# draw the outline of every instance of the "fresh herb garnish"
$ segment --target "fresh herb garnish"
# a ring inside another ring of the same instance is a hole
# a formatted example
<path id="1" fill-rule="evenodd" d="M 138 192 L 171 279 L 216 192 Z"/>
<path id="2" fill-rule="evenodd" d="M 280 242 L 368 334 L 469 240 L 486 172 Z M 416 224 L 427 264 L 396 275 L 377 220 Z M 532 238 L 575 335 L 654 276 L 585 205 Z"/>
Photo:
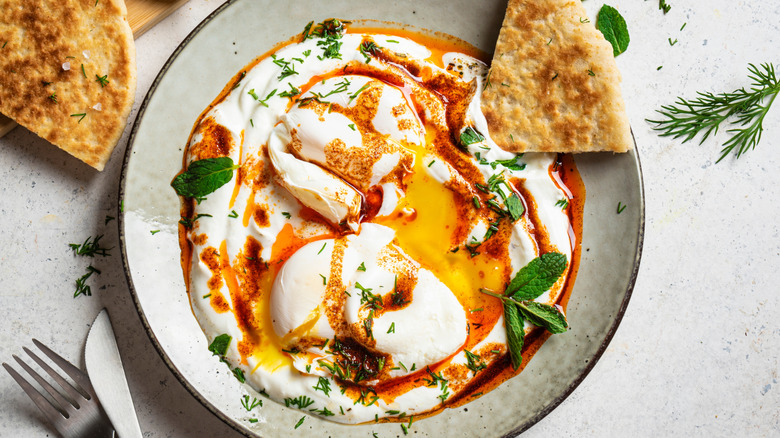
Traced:
<path id="1" fill-rule="evenodd" d="M 233 374 L 240 383 L 245 383 L 246 379 L 244 373 L 242 369 L 238 367 L 235 367 L 232 371 Z"/>
<path id="2" fill-rule="evenodd" d="M 109 82 L 107 78 L 107 75 L 102 76 L 98 76 L 96 73 L 95 78 L 96 76 L 96 82 L 99 82 L 101 86 L 101 88 L 106 86 Z"/>
<path id="3" fill-rule="evenodd" d="M 238 218 L 238 214 L 235 210 L 231 210 L 231 213 L 227 215 L 229 216 L 227 217 L 234 218 Z"/>
<path id="4" fill-rule="evenodd" d="M 238 169 L 240 165 L 234 165 L 232 158 L 228 157 L 220 157 L 216 158 L 209 158 L 191 162 L 186 171 L 176 176 L 172 182 L 171 185 L 179 196 L 194 198 L 201 198 L 215 191 L 220 187 L 228 183 L 233 178 L 233 170 Z"/>
<path id="5" fill-rule="evenodd" d="M 556 202 L 555 205 L 561 207 L 562 209 L 566 209 L 568 207 L 569 203 L 568 199 L 561 199 Z"/>
<path id="6" fill-rule="evenodd" d="M 276 94 L 277 90 L 278 89 L 274 89 L 263 99 L 258 101 L 260 104 L 266 107 L 268 107 L 267 101 Z M 254 126 L 253 123 L 252 121 L 252 126 Z M 257 100 L 256 96 L 255 99 Z"/>
<path id="7" fill-rule="evenodd" d="M 480 371 L 487 367 L 479 355 L 473 353 L 468 350 L 464 349 L 465 354 L 467 359 L 467 368 L 474 372 L 475 375 Z"/>
<path id="8" fill-rule="evenodd" d="M 76 289 L 74 293 L 74 298 L 81 295 L 91 296 L 91 287 L 86 284 L 86 280 L 91 277 L 92 273 L 100 274 L 101 272 L 97 269 L 90 265 L 87 268 L 87 272 L 83 276 L 76 280 Z"/>
<path id="9" fill-rule="evenodd" d="M 288 212 L 283 212 L 281 213 L 286 219 L 290 219 L 291 218 L 291 214 Z"/>
<path id="10" fill-rule="evenodd" d="M 500 164 L 509 170 L 520 171 L 524 170 L 526 167 L 526 163 L 518 164 L 517 161 L 522 155 L 522 154 L 513 158 L 505 160 L 497 160 L 491 164 L 495 163 Z"/>
<path id="11" fill-rule="evenodd" d="M 483 141 L 484 137 L 478 132 L 469 126 L 464 129 L 464 130 L 460 135 L 460 139 L 462 146 L 466 146 Z"/>
<path id="12" fill-rule="evenodd" d="M 666 0 L 659 0 L 659 10 L 662 10 L 664 14 L 666 14 L 670 11 L 671 7 L 671 6 L 666 3 Z"/>
<path id="13" fill-rule="evenodd" d="M 722 161 L 730 152 L 735 152 L 737 158 L 757 145 L 760 141 L 763 129 L 763 120 L 780 91 L 780 85 L 772 63 L 765 63 L 758 67 L 749 63 L 749 78 L 753 81 L 749 90 L 741 88 L 730 93 L 714 94 L 710 92 L 698 92 L 698 97 L 690 100 L 679 97 L 674 105 L 663 106 L 658 112 L 665 118 L 657 120 L 647 120 L 648 122 L 657 125 L 652 128 L 660 132 L 660 136 L 671 136 L 676 139 L 682 137 L 684 144 L 702 132 L 701 145 L 711 134 L 716 135 L 722 123 L 731 118 L 730 125 L 737 126 L 727 130 L 732 136 L 723 145 L 718 162 Z M 769 99 L 764 106 L 764 99 Z"/>
<path id="14" fill-rule="evenodd" d="M 367 318 L 363 321 L 363 325 L 366 332 L 367 337 L 368 337 L 373 340 L 374 339 L 373 334 L 373 329 L 374 311 L 375 310 L 371 309 Z"/>
<path id="15" fill-rule="evenodd" d="M 299 89 L 296 87 L 291 84 L 293 83 L 288 83 L 290 90 L 281 92 L 277 96 L 282 97 L 292 98 L 299 95 L 301 93 Z"/>
<path id="16" fill-rule="evenodd" d="M 327 58 L 336 59 L 342 59 L 340 51 L 341 46 L 342 42 L 337 39 L 341 36 L 337 37 L 329 37 L 323 40 L 317 42 L 318 46 L 323 47 L 323 55 L 318 57 L 318 59 L 323 60 Z"/>
<path id="17" fill-rule="evenodd" d="M 368 42 L 362 42 L 359 48 L 361 54 L 365 57 L 367 65 L 371 60 L 371 55 L 375 55 L 379 52 L 380 48 L 372 41 Z"/>
<path id="18" fill-rule="evenodd" d="M 298 421 L 295 426 L 294 429 L 296 429 L 301 426 L 304 422 L 305 420 L 305 416 L 302 416 Z"/>
<path id="19" fill-rule="evenodd" d="M 286 407 L 296 406 L 300 409 L 304 409 L 314 404 L 313 400 L 307 396 L 302 395 L 296 398 L 285 398 L 284 401 Z"/>
<path id="20" fill-rule="evenodd" d="M 303 40 L 311 38 L 316 38 L 339 37 L 346 30 L 346 26 L 344 25 L 350 22 L 344 22 L 338 19 L 328 19 L 314 26 L 312 22 L 308 23 L 304 30 L 303 35 L 302 33 Z"/>
<path id="21" fill-rule="evenodd" d="M 361 263 L 357 269 L 358 271 L 362 271 L 364 272 L 366 271 L 366 267 L 364 262 L 361 262 Z"/>
<path id="22" fill-rule="evenodd" d="M 82 256 L 93 257 L 96 255 L 103 256 L 111 256 L 108 252 L 111 248 L 102 247 L 99 242 L 103 235 L 97 235 L 94 239 L 90 236 L 81 244 L 70 243 L 69 247 L 74 250 L 74 254 Z"/>
<path id="23" fill-rule="evenodd" d="M 282 58 L 279 58 L 275 55 L 271 55 L 274 64 L 282 68 L 281 72 L 277 78 L 280 81 L 285 78 L 299 73 L 294 69 L 291 61 L 287 61 Z"/>
<path id="24" fill-rule="evenodd" d="M 506 199 L 505 204 L 509 213 L 514 221 L 516 221 L 525 213 L 525 208 L 522 202 L 519 198 L 516 193 L 513 193 Z"/>
<path id="25" fill-rule="evenodd" d="M 626 51 L 630 41 L 630 38 L 625 20 L 616 9 L 608 5 L 603 5 L 598 14 L 597 19 L 597 28 L 603 34 L 605 38 L 613 46 L 613 55 L 616 56 Z"/>
<path id="26" fill-rule="evenodd" d="M 80 123 L 87 114 L 85 113 L 78 113 L 76 114 L 71 114 L 70 117 L 79 117 L 78 122 L 76 123 Z"/>
<path id="27" fill-rule="evenodd" d="M 264 405 L 263 404 L 262 400 L 259 400 L 253 397 L 251 403 L 249 399 L 250 395 L 244 395 L 242 400 L 241 403 L 244 408 L 248 411 L 250 411 L 254 409 L 254 408 L 258 406 L 262 407 Z"/>
<path id="28" fill-rule="evenodd" d="M 551 288 L 558 280 L 565 270 L 567 265 L 567 260 L 565 255 L 555 252 L 550 252 L 536 258 L 519 270 L 506 288 L 503 295 L 494 293 L 485 289 L 479 289 L 484 293 L 501 299 L 504 306 L 505 325 L 507 333 L 507 341 L 513 366 L 515 370 L 520 366 L 522 358 L 521 354 L 524 340 L 524 321 L 528 320 L 532 324 L 543 327 L 552 333 L 561 333 L 566 331 L 568 324 L 564 315 L 557 307 L 532 301 Z"/>
<path id="29" fill-rule="evenodd" d="M 360 93 L 370 86 L 370 83 L 367 83 L 364 85 L 354 93 L 348 96 L 351 98 L 349 99 L 348 104 L 352 102 L 356 97 L 360 95 Z"/>
<path id="30" fill-rule="evenodd" d="M 620 214 L 625 210 L 626 206 L 627 205 L 621 204 L 623 203 L 619 201 L 617 207 L 617 214 Z"/>
<path id="31" fill-rule="evenodd" d="M 334 94 L 335 94 L 347 91 L 349 86 L 351 83 L 347 78 L 343 78 L 343 80 L 336 84 L 337 86 L 336 88 L 325 94 L 318 93 L 312 92 L 313 96 L 315 97 L 317 101 L 321 103 L 326 104 L 331 103 L 324 100 L 326 98 Z M 354 125 L 352 125 L 353 129 L 354 131 Z"/>
<path id="32" fill-rule="evenodd" d="M 426 366 L 426 370 L 430 378 L 426 378 L 422 379 L 426 382 L 426 385 L 433 387 L 439 385 L 442 394 L 437 397 L 441 399 L 442 403 L 449 397 L 450 393 L 448 389 L 448 380 L 444 378 L 441 372 L 437 373 L 432 372 L 430 368 Z M 410 423 L 411 426 L 411 420 Z"/>
<path id="33" fill-rule="evenodd" d="M 355 287 L 361 291 L 361 298 L 360 303 L 370 309 L 378 309 L 383 308 L 383 301 L 381 295 L 377 295 L 372 293 L 372 289 L 363 287 L 359 282 L 355 282 Z"/>
<path id="34" fill-rule="evenodd" d="M 312 409 L 311 411 L 318 414 L 322 416 L 335 416 L 335 414 L 329 410 L 326 408 L 328 407 L 324 407 L 320 409 Z"/>
<path id="35" fill-rule="evenodd" d="M 330 384 L 330 380 L 324 377 L 319 377 L 318 382 L 313 388 L 313 389 L 321 391 L 327 396 L 329 397 L 329 393 L 331 390 Z"/>
<path id="36" fill-rule="evenodd" d="M 543 255 L 534 259 L 521 269 L 510 282 L 505 291 L 505 295 L 516 300 L 533 300 L 552 287 L 565 270 L 567 265 L 567 260 L 565 255 L 555 252 L 543 254 Z"/>
<path id="37" fill-rule="evenodd" d="M 226 334 L 222 334 L 214 338 L 208 348 L 214 355 L 219 356 L 221 360 L 223 360 L 232 339 L 230 335 Z"/>
<path id="38" fill-rule="evenodd" d="M 202 217 L 212 217 L 211 215 L 207 214 L 199 214 L 192 218 L 188 218 L 182 217 L 179 222 L 181 224 L 186 228 L 188 228 L 188 229 L 193 227 L 195 221 Z"/>

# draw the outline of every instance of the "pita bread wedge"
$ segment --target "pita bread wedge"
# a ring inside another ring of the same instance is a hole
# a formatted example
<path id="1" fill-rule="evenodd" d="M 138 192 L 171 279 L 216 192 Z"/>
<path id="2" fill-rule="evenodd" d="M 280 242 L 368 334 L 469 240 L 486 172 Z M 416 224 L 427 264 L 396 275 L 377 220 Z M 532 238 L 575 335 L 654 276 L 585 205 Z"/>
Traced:
<path id="1" fill-rule="evenodd" d="M 123 0 L 0 0 L 0 94 L 0 112 L 98 170 L 102 170 L 123 131 L 134 100 L 136 79 L 134 42 Z"/>
<path id="2" fill-rule="evenodd" d="M 616 66 L 611 45 L 588 19 L 580 0 L 509 0 L 507 11 L 495 50 L 489 77 L 489 84 L 482 94 L 482 110 L 486 117 L 491 136 L 503 149 L 514 152 L 579 152 L 602 151 L 625 152 L 632 148 L 633 142 L 620 88 L 620 74 Z"/>

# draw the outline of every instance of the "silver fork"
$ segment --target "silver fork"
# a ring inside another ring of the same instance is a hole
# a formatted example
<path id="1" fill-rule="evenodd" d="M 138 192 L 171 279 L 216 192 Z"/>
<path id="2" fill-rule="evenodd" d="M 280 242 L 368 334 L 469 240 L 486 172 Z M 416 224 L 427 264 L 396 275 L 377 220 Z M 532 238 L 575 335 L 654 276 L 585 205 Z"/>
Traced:
<path id="1" fill-rule="evenodd" d="M 18 356 L 12 356 L 25 371 L 47 391 L 53 400 L 52 402 L 39 392 L 14 369 L 6 363 L 1 363 L 6 370 L 22 388 L 42 412 L 55 429 L 65 438 L 114 437 L 113 427 L 102 410 L 88 377 L 79 369 L 38 341 L 34 338 L 32 342 L 77 384 L 75 388 L 34 353 L 24 346 L 23 349 L 63 390 L 65 394 L 59 392 Z"/>

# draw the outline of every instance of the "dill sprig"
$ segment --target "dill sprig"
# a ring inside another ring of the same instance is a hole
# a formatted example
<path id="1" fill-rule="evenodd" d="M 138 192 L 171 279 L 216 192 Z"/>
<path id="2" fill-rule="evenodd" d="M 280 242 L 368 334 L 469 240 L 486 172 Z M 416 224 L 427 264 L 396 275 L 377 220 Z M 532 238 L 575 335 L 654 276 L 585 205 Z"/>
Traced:
<path id="1" fill-rule="evenodd" d="M 661 120 L 646 120 L 655 125 L 653 129 L 661 131 L 660 136 L 671 136 L 676 139 L 683 137 L 683 143 L 693 139 L 698 133 L 704 133 L 699 143 L 703 143 L 711 134 L 716 135 L 722 123 L 731 118 L 730 124 L 736 128 L 726 130 L 733 135 L 723 145 L 718 163 L 734 151 L 737 158 L 757 145 L 760 141 L 763 129 L 762 123 L 770 107 L 780 92 L 780 85 L 772 63 L 763 63 L 759 68 L 749 63 L 749 77 L 752 81 L 750 89 L 741 88 L 730 93 L 714 94 L 710 92 L 698 92 L 698 97 L 691 100 L 679 98 L 674 105 L 668 105 L 657 111 L 665 118 Z"/>

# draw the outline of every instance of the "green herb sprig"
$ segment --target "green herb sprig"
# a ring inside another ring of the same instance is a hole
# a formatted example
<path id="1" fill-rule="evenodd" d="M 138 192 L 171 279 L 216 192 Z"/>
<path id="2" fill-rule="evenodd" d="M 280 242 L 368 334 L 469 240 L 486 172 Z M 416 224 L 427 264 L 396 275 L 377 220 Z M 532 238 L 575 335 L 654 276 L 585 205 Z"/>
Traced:
<path id="1" fill-rule="evenodd" d="M 263 405 L 263 401 L 253 397 L 251 403 L 249 399 L 251 397 L 248 395 L 244 395 L 242 400 L 241 402 L 242 406 L 247 410 L 245 411 L 250 411 L 254 409 L 254 408 L 258 406 L 262 407 Z"/>
<path id="2" fill-rule="evenodd" d="M 625 20 L 615 8 L 608 5 L 603 5 L 598 14 L 596 27 L 603 34 L 605 38 L 613 46 L 613 55 L 616 56 L 626 51 L 630 41 L 630 37 Z"/>
<path id="3" fill-rule="evenodd" d="M 224 362 L 224 357 L 231 342 L 232 338 L 229 334 L 221 334 L 214 338 L 208 348 L 213 354 L 219 356 Z"/>
<path id="4" fill-rule="evenodd" d="M 97 269 L 90 265 L 87 268 L 87 272 L 83 276 L 76 280 L 76 289 L 74 293 L 74 298 L 80 296 L 80 295 L 91 296 L 91 288 L 86 282 L 88 278 L 90 278 L 93 273 L 100 274 L 101 272 Z"/>
<path id="5" fill-rule="evenodd" d="M 172 182 L 171 185 L 179 196 L 194 198 L 197 200 L 201 200 L 207 195 L 214 192 L 220 187 L 228 183 L 233 178 L 233 170 L 238 169 L 240 165 L 234 165 L 232 158 L 228 157 L 220 157 L 216 158 L 208 158 L 192 162 L 186 171 L 176 176 Z"/>
<path id="6" fill-rule="evenodd" d="M 504 306 L 505 325 L 507 333 L 507 341 L 513 368 L 518 369 L 522 361 L 522 350 L 524 342 L 524 324 L 526 320 L 532 324 L 546 329 L 552 333 L 564 333 L 569 326 L 564 314 L 557 307 L 532 301 L 554 286 L 567 267 L 567 259 L 565 255 L 552 251 L 534 259 L 522 268 L 518 272 L 506 288 L 503 295 L 484 289 L 479 290 L 484 293 L 501 299 Z"/>
<path id="7" fill-rule="evenodd" d="M 663 106 L 658 112 L 663 118 L 656 120 L 647 120 L 664 137 L 683 138 L 683 144 L 689 141 L 703 132 L 699 145 L 703 143 L 710 135 L 715 135 L 722 124 L 728 121 L 733 128 L 726 131 L 733 135 L 723 145 L 718 163 L 733 151 L 739 157 L 759 143 L 763 130 L 763 120 L 780 91 L 780 86 L 773 63 L 764 63 L 757 67 L 753 64 L 748 64 L 749 78 L 752 82 L 749 89 L 741 88 L 729 93 L 714 94 L 710 92 L 698 92 L 695 99 L 678 98 L 674 105 Z"/>
<path id="8" fill-rule="evenodd" d="M 108 248 L 101 246 L 100 239 L 102 239 L 103 235 L 97 235 L 94 239 L 90 236 L 85 239 L 85 241 L 81 244 L 70 243 L 69 247 L 74 251 L 75 255 L 91 257 L 100 256 L 110 256 L 109 251 L 113 248 Z"/>

